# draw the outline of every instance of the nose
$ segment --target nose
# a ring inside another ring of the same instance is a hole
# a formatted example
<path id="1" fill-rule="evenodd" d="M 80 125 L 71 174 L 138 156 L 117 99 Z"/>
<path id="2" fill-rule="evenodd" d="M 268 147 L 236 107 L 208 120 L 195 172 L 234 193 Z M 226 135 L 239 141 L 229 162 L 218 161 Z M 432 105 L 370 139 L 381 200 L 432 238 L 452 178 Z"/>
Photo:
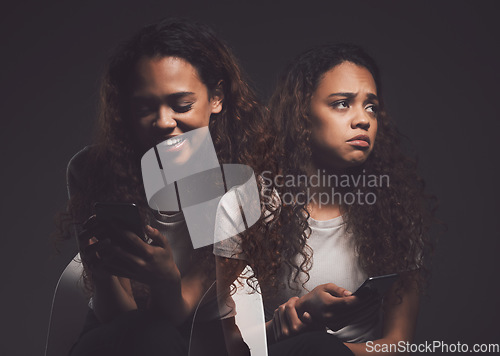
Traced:
<path id="1" fill-rule="evenodd" d="M 353 129 L 358 128 L 365 129 L 363 130 L 368 130 L 370 126 L 370 119 L 364 108 L 362 108 L 354 111 L 354 116 L 351 122 L 351 126 Z"/>
<path id="2" fill-rule="evenodd" d="M 177 125 L 177 121 L 173 118 L 174 114 L 172 110 L 167 107 L 163 106 L 159 106 L 157 118 L 154 124 L 157 128 L 166 130 L 175 128 Z"/>

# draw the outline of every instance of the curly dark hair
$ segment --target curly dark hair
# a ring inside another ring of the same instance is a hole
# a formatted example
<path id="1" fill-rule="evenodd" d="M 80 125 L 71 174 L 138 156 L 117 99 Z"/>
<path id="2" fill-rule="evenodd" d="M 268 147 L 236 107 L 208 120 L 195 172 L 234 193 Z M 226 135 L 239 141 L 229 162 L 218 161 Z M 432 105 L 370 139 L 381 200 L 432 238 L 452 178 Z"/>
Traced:
<path id="1" fill-rule="evenodd" d="M 418 176 L 415 161 L 404 154 L 400 147 L 400 135 L 387 114 L 382 99 L 382 90 L 378 68 L 374 60 L 359 47 L 347 44 L 338 44 L 319 47 L 305 52 L 292 61 L 281 77 L 270 100 L 268 119 L 276 131 L 274 144 L 272 148 L 274 164 L 269 164 L 275 177 L 306 175 L 308 164 L 313 158 L 311 147 L 311 124 L 310 106 L 311 98 L 326 72 L 344 62 L 349 62 L 365 68 L 371 73 L 376 84 L 379 100 L 377 141 L 369 158 L 361 165 L 347 170 L 347 174 L 356 176 L 361 174 L 386 175 L 390 177 L 390 185 L 381 187 L 362 187 L 350 188 L 352 192 L 361 190 L 362 194 L 374 193 L 377 198 L 376 204 L 356 204 L 341 206 L 347 229 L 353 233 L 361 267 L 371 276 L 414 270 L 422 272 L 400 280 L 400 287 L 412 280 L 422 289 L 428 272 L 425 259 L 432 248 L 431 239 L 427 233 L 433 217 L 433 199 L 424 193 L 424 181 Z M 255 273 L 247 282 L 254 287 L 255 276 L 260 283 L 276 287 L 279 283 L 278 270 L 284 267 L 288 269 L 290 278 L 288 283 L 297 282 L 300 273 L 305 273 L 308 279 L 313 251 L 306 244 L 311 231 L 308 224 L 309 213 L 305 204 L 295 202 L 288 204 L 282 202 L 277 206 L 268 203 L 266 208 L 273 213 L 259 228 L 260 232 L 247 234 L 243 239 L 242 246 Z M 269 198 L 271 189 L 275 188 L 281 197 L 288 193 L 296 197 L 308 189 L 305 184 L 288 187 L 282 183 L 275 187 L 267 185 L 265 195 Z"/>
<path id="2" fill-rule="evenodd" d="M 81 190 L 71 195 L 65 214 L 59 218 L 59 240 L 71 238 L 71 224 L 82 224 L 92 213 L 95 201 L 118 202 L 132 202 L 138 205 L 145 224 L 148 222 L 149 210 L 141 177 L 140 159 L 143 153 L 135 139 L 130 117 L 127 113 L 127 103 L 129 99 L 129 84 L 137 63 L 142 57 L 161 58 L 169 56 L 184 59 L 196 69 L 201 80 L 207 87 L 209 95 L 222 83 L 223 97 L 223 107 L 220 113 L 210 115 L 209 129 L 220 163 L 240 163 L 250 165 L 258 174 L 260 164 L 269 152 L 264 126 L 262 106 L 257 102 L 256 96 L 246 81 L 237 61 L 226 44 L 222 42 L 208 26 L 183 19 L 166 19 L 144 27 L 133 37 L 119 46 L 109 60 L 101 83 L 99 116 L 95 144 L 89 148 L 85 161 L 81 165 L 85 174 L 78 182 Z M 84 280 L 86 288 L 92 293 L 92 284 L 89 270 L 85 269 Z M 209 248 L 199 249 L 196 253 L 214 257 Z"/>

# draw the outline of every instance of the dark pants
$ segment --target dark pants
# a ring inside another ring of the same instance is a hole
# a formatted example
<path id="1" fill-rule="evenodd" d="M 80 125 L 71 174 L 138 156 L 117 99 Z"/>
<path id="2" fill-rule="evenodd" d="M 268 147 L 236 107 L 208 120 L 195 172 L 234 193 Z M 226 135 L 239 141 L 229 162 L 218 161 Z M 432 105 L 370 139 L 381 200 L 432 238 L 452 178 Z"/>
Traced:
<path id="1" fill-rule="evenodd" d="M 354 354 L 335 336 L 322 331 L 312 331 L 294 336 L 271 345 L 268 348 L 269 352 L 269 356 L 342 356 L 347 355 L 351 356 Z"/>
<path id="2" fill-rule="evenodd" d="M 108 323 L 101 324 L 94 315 L 93 311 L 89 311 L 84 329 L 79 339 L 70 352 L 70 356 L 175 356 L 187 356 L 188 352 L 191 330 L 190 320 L 180 327 L 174 327 L 168 320 L 146 312 L 135 310 L 124 313 Z M 221 326 L 219 321 L 196 325 L 193 340 L 191 356 L 227 355 Z M 196 350 L 202 350 L 202 354 Z"/>

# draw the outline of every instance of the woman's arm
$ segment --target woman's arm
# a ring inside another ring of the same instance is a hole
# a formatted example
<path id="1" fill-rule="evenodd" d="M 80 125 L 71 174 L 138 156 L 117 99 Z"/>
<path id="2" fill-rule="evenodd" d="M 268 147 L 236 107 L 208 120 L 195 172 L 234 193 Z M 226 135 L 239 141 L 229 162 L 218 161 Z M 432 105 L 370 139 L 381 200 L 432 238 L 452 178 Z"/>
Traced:
<path id="1" fill-rule="evenodd" d="M 151 308 L 157 310 L 168 318 L 176 325 L 182 324 L 194 311 L 213 281 L 206 273 L 204 264 L 202 261 L 191 268 L 186 274 L 182 276 L 178 273 L 175 277 L 150 283 L 152 304 Z M 171 269 L 178 271 L 177 267 L 172 266 Z"/>
<path id="2" fill-rule="evenodd" d="M 103 323 L 114 319 L 116 316 L 125 312 L 137 309 L 137 305 L 133 296 L 130 281 L 129 279 L 110 275 L 100 278 L 94 278 L 94 293 L 92 301 L 94 313 L 100 322 Z"/>
<path id="3" fill-rule="evenodd" d="M 124 312 L 137 309 L 137 305 L 133 296 L 131 284 L 129 279 L 110 274 L 101 264 L 99 258 L 99 251 L 105 249 L 109 241 L 103 242 L 98 242 L 94 236 L 88 237 L 94 234 L 91 229 L 83 229 L 78 237 L 78 240 L 81 258 L 92 275 L 93 289 L 92 306 L 95 314 L 99 321 L 103 323 L 111 320 L 118 315 Z M 93 220 L 89 219 L 87 225 L 91 225 Z"/>
<path id="4" fill-rule="evenodd" d="M 209 277 L 205 271 L 205 267 L 203 263 L 196 264 L 182 277 L 173 257 L 173 253 L 167 239 L 158 230 L 148 226 L 146 232 L 152 243 L 148 245 L 134 233 L 123 229 L 116 225 L 112 225 L 113 233 L 117 237 L 118 244 L 111 244 L 99 252 L 102 265 L 110 274 L 131 279 L 149 285 L 151 293 L 151 307 L 168 318 L 173 324 L 178 325 L 183 322 L 192 314 L 205 292 L 213 281 Z"/>
<path id="5" fill-rule="evenodd" d="M 209 279 L 202 262 L 196 265 L 182 277 L 174 260 L 172 251 L 166 238 L 155 228 L 147 227 L 147 235 L 153 240 L 150 245 L 146 243 L 135 234 L 112 224 L 104 229 L 97 232 L 100 241 L 85 248 L 88 264 L 92 267 L 93 272 L 94 294 L 94 307 L 99 320 L 106 321 L 113 319 L 118 314 L 137 308 L 130 283 L 130 279 L 146 284 L 150 287 L 152 308 L 169 318 L 173 324 L 178 325 L 185 321 L 193 312 L 207 289 L 214 280 Z M 112 235 L 113 239 L 104 238 Z"/>
<path id="6" fill-rule="evenodd" d="M 415 330 L 419 306 L 419 293 L 415 282 L 413 282 L 400 292 L 402 298 L 401 303 L 397 304 L 397 297 L 395 293 L 396 284 L 385 297 L 384 303 L 386 303 L 384 314 L 383 334 L 382 338 L 369 343 L 346 343 L 346 345 L 356 356 L 377 354 L 384 355 L 396 355 L 404 353 L 392 352 L 377 352 L 378 350 L 383 351 L 385 345 L 393 345 L 391 349 L 395 350 L 399 342 L 412 342 Z"/>
<path id="7" fill-rule="evenodd" d="M 98 259 L 98 252 L 100 248 L 105 247 L 106 243 L 98 242 L 94 235 L 98 227 L 94 216 L 89 218 L 83 226 L 75 226 L 73 232 L 74 236 L 77 241 L 81 258 L 88 272 L 92 274 L 93 291 L 92 304 L 94 312 L 100 322 L 106 322 L 111 320 L 118 315 L 124 312 L 137 309 L 137 305 L 133 296 L 130 279 L 114 276 L 104 269 Z M 85 163 L 91 148 L 87 146 L 75 155 L 68 164 L 67 173 L 67 189 L 69 198 L 86 194 L 84 187 L 86 183 L 85 174 Z"/>
<path id="8" fill-rule="evenodd" d="M 297 310 L 300 298 L 296 297 L 292 297 L 285 303 L 279 306 L 274 312 L 273 318 L 266 323 L 266 332 L 268 344 L 272 344 L 278 341 L 286 338 L 317 327 L 317 325 L 312 324 L 311 317 L 308 312 L 304 312 L 299 316 L 300 311 Z"/>
<path id="9" fill-rule="evenodd" d="M 268 338 L 268 342 L 272 343 L 303 332 L 307 330 L 324 329 L 326 325 L 335 331 L 348 324 L 352 314 L 358 311 L 366 305 L 358 297 L 352 296 L 350 292 L 332 283 L 328 283 L 316 287 L 310 292 L 300 298 L 294 296 L 276 309 L 272 320 L 266 323 L 266 327 Z"/>

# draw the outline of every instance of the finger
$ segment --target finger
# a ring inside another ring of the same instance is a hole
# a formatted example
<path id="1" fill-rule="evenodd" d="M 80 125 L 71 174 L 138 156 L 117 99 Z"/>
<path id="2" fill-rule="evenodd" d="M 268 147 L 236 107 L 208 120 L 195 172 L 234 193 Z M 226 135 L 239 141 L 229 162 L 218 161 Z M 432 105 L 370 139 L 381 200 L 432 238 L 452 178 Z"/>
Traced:
<path id="1" fill-rule="evenodd" d="M 292 297 L 285 305 L 284 311 L 284 315 L 289 333 L 294 334 L 300 332 L 305 326 L 298 316 L 297 311 L 295 307 L 295 301 L 299 299 L 296 297 Z"/>
<path id="2" fill-rule="evenodd" d="M 101 224 L 92 226 L 92 228 L 84 229 L 79 232 L 77 237 L 80 250 L 82 250 L 88 245 L 90 240 L 95 237 L 98 240 L 103 240 L 107 238 L 107 237 L 111 235 L 110 230 Z"/>
<path id="3" fill-rule="evenodd" d="M 77 238 L 80 251 L 82 251 L 89 245 L 89 241 L 93 236 L 92 232 L 88 230 L 83 230 L 79 232 Z"/>
<path id="4" fill-rule="evenodd" d="M 88 241 L 93 241 L 93 243 L 89 243 L 82 251 L 82 255 L 87 255 L 94 254 L 100 250 L 105 249 L 110 243 L 110 239 L 100 240 L 99 241 L 94 238 L 93 238 Z"/>
<path id="5" fill-rule="evenodd" d="M 107 239 L 99 240 L 92 244 L 91 244 L 87 247 L 87 251 L 97 256 L 98 259 L 101 259 L 102 254 L 106 254 L 111 247 L 111 240 L 106 238 Z"/>
<path id="6" fill-rule="evenodd" d="M 137 278 L 135 274 L 131 271 L 127 269 L 122 266 L 116 265 L 106 260 L 102 260 L 97 266 L 98 266 L 99 270 L 104 271 L 109 274 L 121 277 L 137 280 L 136 278 Z"/>
<path id="7" fill-rule="evenodd" d="M 333 330 L 337 330 L 347 325 L 352 323 L 356 320 L 366 317 L 366 313 L 373 309 L 378 302 L 375 298 L 367 302 L 363 302 L 362 304 L 345 305 L 343 308 L 339 308 L 335 310 L 331 310 L 323 314 L 325 320 L 328 320 L 328 326 Z"/>
<path id="8" fill-rule="evenodd" d="M 154 228 L 147 224 L 146 229 L 146 233 L 148 237 L 152 240 L 151 245 L 163 247 L 163 248 L 170 247 L 168 241 L 165 236 L 162 235 L 159 231 L 159 230 Z"/>
<path id="9" fill-rule="evenodd" d="M 82 259 L 88 267 L 92 272 L 92 276 L 96 279 L 110 275 L 123 276 L 125 277 L 129 275 L 125 273 L 121 270 L 110 265 L 103 260 L 102 256 L 111 255 L 111 241 L 108 239 L 98 241 L 93 237 L 94 242 L 86 247 L 81 253 Z"/>
<path id="10" fill-rule="evenodd" d="M 146 262 L 140 257 L 127 251 L 120 246 L 112 245 L 107 248 L 99 253 L 103 262 L 105 262 L 107 266 L 114 266 L 120 269 L 129 271 L 132 273 L 139 273 L 143 271 L 147 266 Z"/>
<path id="11" fill-rule="evenodd" d="M 119 234 L 123 235 L 128 244 L 136 251 L 141 252 L 148 253 L 150 249 L 149 244 L 144 241 L 143 239 L 133 232 L 125 229 L 121 229 Z"/>
<path id="12" fill-rule="evenodd" d="M 97 235 L 96 232 L 101 232 L 102 228 L 102 226 L 93 226 L 95 227 L 82 229 L 78 232 L 77 237 L 78 242 L 82 249 L 88 242 L 88 240 Z"/>
<path id="13" fill-rule="evenodd" d="M 313 322 L 313 320 L 311 314 L 307 312 L 304 312 L 300 318 L 301 320 L 304 324 L 312 324 Z"/>
<path id="14" fill-rule="evenodd" d="M 286 337 L 290 335 L 290 327 L 287 320 L 286 315 L 285 306 L 283 305 L 279 307 L 279 311 L 278 316 L 280 321 L 281 331 L 281 335 L 284 337 Z"/>
<path id="15" fill-rule="evenodd" d="M 353 295 L 341 298 L 338 299 L 342 299 L 344 305 L 348 308 L 354 307 L 360 305 L 358 304 L 363 303 L 363 300 L 356 296 Z"/>
<path id="16" fill-rule="evenodd" d="M 335 317 L 340 313 L 345 313 L 354 308 L 358 304 L 359 300 L 356 296 L 342 297 L 335 297 L 328 293 L 324 293 L 327 295 L 323 296 L 324 309 L 322 315 L 323 319 L 332 319 L 330 318 Z"/>
<path id="17" fill-rule="evenodd" d="M 95 265 L 99 263 L 100 258 L 99 255 L 99 251 L 102 251 L 109 247 L 110 241 L 108 240 L 102 240 L 97 242 L 90 244 L 83 248 L 80 253 L 82 261 L 84 261 L 91 269 L 95 267 Z"/>
<path id="18" fill-rule="evenodd" d="M 137 255 L 144 256 L 151 253 L 151 250 L 148 244 L 142 239 L 138 235 L 131 231 L 126 229 L 119 225 L 111 221 L 110 226 L 113 231 L 114 236 L 116 241 L 120 241 L 124 247 L 128 246 L 130 251 Z"/>
<path id="19" fill-rule="evenodd" d="M 104 266 L 109 273 L 130 278 L 137 276 L 140 272 L 144 274 L 145 270 L 146 264 L 141 258 L 126 251 L 119 246 L 113 245 L 109 239 L 100 241 L 95 248 L 93 245 L 89 246 L 89 253 L 95 251 L 94 253 L 97 257 L 97 261 L 93 258 L 94 262 Z"/>
<path id="20" fill-rule="evenodd" d="M 102 226 L 97 220 L 95 215 L 92 215 L 83 223 L 81 231 L 79 232 L 77 237 L 78 237 L 79 242 L 85 242 L 93 236 L 94 236 L 94 232 Z"/>
<path id="21" fill-rule="evenodd" d="M 337 297 L 347 297 L 351 295 L 352 293 L 346 289 L 336 285 L 337 284 L 329 283 L 324 285 L 325 291 L 326 291 L 330 294 Z"/>

